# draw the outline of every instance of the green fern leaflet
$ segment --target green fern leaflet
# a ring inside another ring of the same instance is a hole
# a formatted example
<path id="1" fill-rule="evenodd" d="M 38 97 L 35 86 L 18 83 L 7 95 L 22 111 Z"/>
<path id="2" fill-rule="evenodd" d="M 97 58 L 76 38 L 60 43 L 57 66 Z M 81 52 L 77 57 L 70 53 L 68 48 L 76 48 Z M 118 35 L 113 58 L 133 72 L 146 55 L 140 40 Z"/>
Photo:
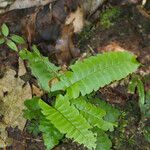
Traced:
<path id="1" fill-rule="evenodd" d="M 110 52 L 108 53 L 100 54 L 96 56 L 93 56 L 82 61 L 76 63 L 70 67 L 71 71 L 69 71 L 60 76 L 60 81 L 55 84 L 52 85 L 51 90 L 51 91 L 66 90 L 67 92 L 67 97 L 74 98 L 80 97 L 79 96 L 80 92 L 83 97 L 87 94 L 91 93 L 93 90 L 96 91 L 101 87 L 103 87 L 109 84 L 114 81 L 119 80 L 125 77 L 136 70 L 138 68 L 139 64 L 136 59 L 135 56 L 128 52 Z"/>
<path id="2" fill-rule="evenodd" d="M 89 129 L 93 128 L 92 127 L 73 105 L 70 105 L 70 103 L 68 99 L 60 95 L 56 100 L 56 103 L 54 107 L 48 105 L 44 102 L 43 101 L 39 101 L 39 104 L 42 110 L 42 112 L 46 117 L 46 119 L 50 121 L 61 133 L 66 134 L 66 137 L 72 139 L 80 144 L 85 144 L 83 145 L 89 148 L 89 149 L 96 148 L 96 135 L 89 130 Z"/>
<path id="3" fill-rule="evenodd" d="M 88 102 L 86 102 L 84 98 L 81 97 L 74 100 L 71 100 L 72 104 L 76 106 L 80 112 L 93 127 L 97 127 L 105 131 L 109 130 L 112 131 L 113 131 L 114 127 L 113 128 L 114 124 L 113 123 L 105 121 L 103 118 L 106 114 L 106 112 L 101 108 L 97 107 L 94 105 Z"/>
<path id="4" fill-rule="evenodd" d="M 50 90 L 49 83 L 50 80 L 58 75 L 58 73 L 59 67 L 58 67 L 53 64 L 49 62 L 48 58 L 41 55 L 39 51 L 36 47 L 37 46 L 33 46 L 33 52 L 31 52 L 25 49 L 21 51 L 20 50 L 20 54 L 19 52 L 21 58 L 25 60 L 28 60 L 29 66 L 31 69 L 32 73 L 37 79 L 40 86 L 43 90 L 48 91 Z"/>

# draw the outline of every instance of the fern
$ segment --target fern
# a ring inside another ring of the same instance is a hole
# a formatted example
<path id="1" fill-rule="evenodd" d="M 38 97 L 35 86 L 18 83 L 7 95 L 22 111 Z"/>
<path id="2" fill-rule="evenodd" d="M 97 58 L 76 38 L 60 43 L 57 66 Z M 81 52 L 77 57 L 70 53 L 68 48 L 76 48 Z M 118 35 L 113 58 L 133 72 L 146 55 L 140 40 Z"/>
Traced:
<path id="1" fill-rule="evenodd" d="M 104 115 L 104 120 L 111 122 L 114 126 L 115 126 L 119 125 L 117 123 L 118 118 L 120 115 L 120 111 L 117 109 L 113 107 L 105 101 L 98 99 L 100 98 L 95 98 L 89 97 L 91 98 L 86 98 L 86 102 L 87 101 L 95 105 L 99 108 L 103 109 L 106 113 L 105 117 Z"/>
<path id="2" fill-rule="evenodd" d="M 41 108 L 39 107 L 38 103 L 40 99 L 36 97 L 31 98 L 33 99 L 27 100 L 26 99 L 25 104 L 27 108 L 28 109 L 24 110 L 24 117 L 29 120 L 30 120 L 32 124 L 33 123 L 36 121 L 36 127 L 34 124 L 32 131 L 35 132 L 35 129 L 38 131 L 42 132 L 43 140 L 44 138 L 44 143 L 46 147 L 48 150 L 54 148 L 54 146 L 56 146 L 63 137 L 63 134 L 62 134 L 49 122 L 41 112 Z M 30 125 L 28 128 L 30 129 Z M 37 125 L 38 123 L 38 127 Z"/>
<path id="3" fill-rule="evenodd" d="M 150 118 L 150 88 L 146 93 L 145 98 L 145 102 L 143 108 L 143 113 L 146 118 Z"/>
<path id="4" fill-rule="evenodd" d="M 46 145 L 47 150 L 49 150 L 53 148 L 57 145 L 58 145 L 60 140 L 63 138 L 63 134 L 62 134 L 55 128 L 53 124 L 51 124 L 47 119 L 46 120 L 44 116 L 43 118 L 40 122 L 39 126 L 39 130 L 42 132 L 42 136 L 44 141 L 45 147 Z"/>
<path id="5" fill-rule="evenodd" d="M 84 95 L 91 93 L 93 90 L 96 91 L 101 87 L 103 87 L 112 82 L 116 80 L 119 80 L 125 77 L 134 71 L 138 68 L 139 64 L 136 60 L 136 59 L 131 53 L 127 52 L 110 52 L 101 55 L 93 56 L 81 62 L 76 63 L 70 67 L 71 71 L 69 71 L 60 76 L 60 81 L 57 83 L 52 85 L 51 90 L 52 91 L 62 90 L 66 90 L 67 94 L 67 96 L 71 98 L 75 98 L 79 97 L 80 92 L 82 96 L 86 96 Z"/>
<path id="6" fill-rule="evenodd" d="M 91 103 L 85 101 L 85 99 L 81 97 L 82 98 L 75 99 L 71 101 L 73 105 L 75 105 L 80 111 L 80 112 L 93 127 L 97 127 L 96 126 L 101 129 L 105 131 L 109 130 L 112 131 L 113 131 L 113 126 L 115 125 L 110 122 L 105 121 L 103 118 L 106 114 L 106 112 L 101 108 L 96 107 L 96 106 L 91 104 Z"/>
<path id="7" fill-rule="evenodd" d="M 143 113 L 142 111 L 143 115 L 142 113 L 143 116 L 143 120 L 145 120 L 143 121 L 148 120 L 147 123 L 149 121 L 150 117 L 150 89 L 146 92 L 145 99 L 145 103 L 143 107 Z M 144 132 L 143 133 L 146 140 L 150 143 L 150 128 L 149 124 L 146 124 L 145 122 Z"/>
<path id="8" fill-rule="evenodd" d="M 49 83 L 50 80 L 58 75 L 58 73 L 59 67 L 58 67 L 53 64 L 49 62 L 48 58 L 45 57 L 41 55 L 39 51 L 36 47 L 37 46 L 33 46 L 33 52 L 31 52 L 25 49 L 21 51 L 19 52 L 21 53 L 19 53 L 22 59 L 27 60 L 28 60 L 29 66 L 31 69 L 32 73 L 37 79 L 39 84 L 43 90 L 48 91 L 50 90 Z"/>
<path id="9" fill-rule="evenodd" d="M 97 133 L 97 143 L 96 141 L 97 145 L 95 150 L 110 150 L 112 146 L 112 143 L 107 134 L 103 131 L 97 128 L 93 128 L 95 129 L 93 131 Z"/>
<path id="10" fill-rule="evenodd" d="M 29 120 L 33 123 L 37 123 L 36 125 L 32 124 L 30 130 L 37 134 L 41 131 L 47 149 L 51 149 L 58 144 L 61 139 L 65 136 L 72 139 L 80 144 L 82 144 L 89 149 L 94 149 L 99 150 L 103 149 L 108 150 L 110 149 L 112 145 L 105 131 L 109 130 L 112 131 L 117 124 L 116 121 L 119 113 L 113 108 L 109 106 L 105 103 L 101 101 L 94 105 L 92 101 L 84 97 L 80 97 L 91 93 L 92 91 L 96 91 L 100 88 L 116 80 L 119 80 L 125 77 L 134 71 L 138 68 L 139 64 L 136 59 L 133 55 L 127 52 L 111 52 L 91 57 L 79 62 L 76 62 L 74 65 L 70 66 L 70 70 L 62 74 L 58 72 L 60 68 L 49 62 L 48 58 L 42 56 L 36 46 L 33 46 L 33 51 L 31 52 L 26 49 L 21 50 L 19 54 L 22 59 L 27 60 L 32 73 L 37 79 L 40 86 L 44 91 L 48 92 L 48 95 L 58 96 L 55 101 L 55 104 L 51 106 L 47 104 L 39 98 L 34 97 L 32 100 L 27 100 L 25 104 L 27 108 L 24 113 L 24 117 Z M 3 36 L 0 40 L 0 44 L 6 43 L 9 48 L 18 52 L 18 48 L 16 44 L 22 44 L 25 42 L 23 38 L 19 36 L 15 35 L 9 37 L 9 29 L 4 23 L 2 26 L 2 32 Z M 142 82 L 138 82 L 138 86 L 141 99 L 140 103 L 144 105 L 143 92 Z M 61 91 L 59 90 L 64 90 L 65 96 L 60 95 Z M 148 133 L 144 135 L 148 137 Z M 149 104 L 148 105 L 144 107 L 147 108 Z M 56 83 L 49 83 L 54 82 Z M 56 93 L 49 93 L 54 92 Z"/>
<path id="11" fill-rule="evenodd" d="M 60 69 L 59 68 L 50 63 L 47 58 L 41 56 L 38 50 L 34 47 L 34 52 L 30 52 L 26 50 L 22 51 L 21 56 L 29 61 L 29 65 L 32 71 L 32 73 L 38 80 L 42 88 L 47 91 L 55 91 L 62 90 L 67 92 L 65 96 L 60 95 L 56 98 L 55 105 L 51 106 L 40 100 L 38 104 L 39 104 L 44 119 L 40 123 L 40 129 L 43 133 L 43 137 L 48 148 L 52 148 L 62 137 L 57 135 L 56 133 L 63 133 L 59 135 L 65 134 L 66 137 L 72 139 L 80 144 L 82 144 L 90 149 L 96 148 L 96 142 L 98 137 L 96 133 L 92 129 L 96 127 L 101 130 L 102 135 L 104 135 L 103 133 L 108 130 L 113 131 L 115 125 L 117 127 L 116 121 L 117 115 L 116 111 L 112 111 L 116 109 L 111 108 L 105 103 L 94 105 L 89 102 L 82 97 L 79 97 L 80 93 L 83 96 L 92 92 L 93 90 L 96 91 L 101 87 L 105 86 L 113 81 L 122 79 L 132 72 L 136 70 L 139 65 L 135 57 L 131 54 L 127 52 L 113 52 L 102 54 L 104 55 L 93 56 L 81 62 L 78 62 L 70 67 L 71 70 L 64 73 L 60 75 L 56 72 Z M 49 81 L 55 77 L 59 78 L 58 82 L 53 84 L 50 90 Z M 105 140 L 109 141 L 106 135 Z M 49 142 L 48 138 L 51 138 L 51 142 Z M 100 141 L 103 139 L 99 137 Z M 111 144 L 109 142 L 108 146 Z"/>
<path id="12" fill-rule="evenodd" d="M 141 113 L 141 119 L 140 121 L 142 125 L 142 127 L 141 131 L 144 132 L 141 134 L 143 134 L 145 139 L 150 143 L 150 128 L 148 124 L 147 123 L 150 117 L 150 90 L 146 91 L 144 89 L 144 85 L 142 81 L 140 76 L 136 75 L 133 75 L 130 83 L 128 89 L 129 87 L 129 92 L 133 94 L 136 92 L 136 88 L 137 90 L 137 92 L 139 96 L 139 100 L 138 102 Z"/>
<path id="13" fill-rule="evenodd" d="M 73 105 L 70 105 L 70 103 L 68 99 L 60 95 L 56 100 L 56 103 L 54 107 L 52 107 L 48 105 L 42 101 L 39 102 L 39 104 L 42 110 L 42 112 L 46 117 L 61 133 L 66 134 L 66 137 L 74 139 L 74 141 L 79 142 L 77 143 L 83 144 L 90 149 L 95 148 L 96 146 L 96 138 L 94 134 L 89 129 L 93 128 L 92 127 Z"/>
<path id="14" fill-rule="evenodd" d="M 135 93 L 135 92 L 136 86 L 138 91 L 139 97 L 139 105 L 142 112 L 144 107 L 145 101 L 145 96 L 144 85 L 142 81 L 138 75 L 135 75 L 133 76 L 128 88 L 129 88 L 130 93 L 133 93 L 131 94 Z"/>

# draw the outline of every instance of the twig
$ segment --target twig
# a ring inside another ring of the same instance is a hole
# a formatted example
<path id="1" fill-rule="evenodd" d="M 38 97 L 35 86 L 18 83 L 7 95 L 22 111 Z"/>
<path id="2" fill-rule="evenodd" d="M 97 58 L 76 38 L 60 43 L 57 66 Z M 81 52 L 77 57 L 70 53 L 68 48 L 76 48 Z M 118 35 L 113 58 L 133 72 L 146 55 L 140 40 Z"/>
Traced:
<path id="1" fill-rule="evenodd" d="M 93 48 L 88 44 L 87 46 L 92 54 L 93 55 L 95 55 L 95 52 Z"/>
<path id="2" fill-rule="evenodd" d="M 44 140 L 38 139 L 37 139 L 26 137 L 26 140 L 30 140 L 38 142 L 42 142 Z"/>

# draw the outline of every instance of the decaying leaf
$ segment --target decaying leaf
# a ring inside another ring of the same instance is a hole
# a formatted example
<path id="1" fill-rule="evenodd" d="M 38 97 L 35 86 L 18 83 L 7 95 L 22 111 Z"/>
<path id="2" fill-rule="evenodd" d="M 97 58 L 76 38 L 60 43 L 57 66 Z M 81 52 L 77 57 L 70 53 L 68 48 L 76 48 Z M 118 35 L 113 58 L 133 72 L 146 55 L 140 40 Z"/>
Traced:
<path id="1" fill-rule="evenodd" d="M 84 24 L 84 16 L 83 9 L 80 7 L 78 7 L 76 11 L 71 13 L 70 14 L 66 20 L 66 25 L 68 25 L 72 23 L 74 28 L 74 32 L 76 33 L 80 32 L 83 28 Z"/>
<path id="2" fill-rule="evenodd" d="M 41 97 L 44 93 L 41 89 L 36 86 L 32 84 L 32 94 L 38 97 Z"/>
<path id="3" fill-rule="evenodd" d="M 18 76 L 22 76 L 26 73 L 26 69 L 23 61 L 21 58 L 19 58 L 18 63 L 19 63 Z"/>
<path id="4" fill-rule="evenodd" d="M 5 146 L 10 146 L 12 143 L 12 139 L 10 138 L 8 138 L 6 130 L 6 124 L 5 124 L 1 122 L 0 123 L 0 148 L 7 147 Z"/>
<path id="5" fill-rule="evenodd" d="M 36 36 L 35 29 L 35 23 L 38 10 L 36 11 L 24 20 L 23 19 L 22 23 L 24 27 L 24 29 L 23 33 L 26 37 L 29 43 L 31 43 L 35 36 Z"/>
<path id="6" fill-rule="evenodd" d="M 56 42 L 55 49 L 56 49 L 56 53 L 55 55 L 57 60 L 59 64 L 63 65 L 65 64 L 69 64 L 69 62 L 70 62 L 72 58 L 77 58 L 80 54 L 80 50 L 75 47 L 72 39 L 74 32 L 74 28 L 72 24 L 71 23 L 67 25 L 65 25 L 63 26 L 61 36 Z"/>
<path id="7" fill-rule="evenodd" d="M 24 128 L 26 121 L 23 117 L 23 113 L 22 111 L 24 108 L 24 100 L 32 98 L 31 97 L 31 89 L 28 83 L 25 84 L 23 80 L 20 79 L 20 77 L 15 78 L 16 73 L 14 70 L 8 69 L 2 79 L 0 79 L 0 115 L 2 119 L 0 121 L 0 147 L 5 147 L 5 146 L 10 144 L 10 141 L 8 137 L 7 136 L 6 128 L 12 126 L 10 127 L 15 127 L 17 126 L 21 131 Z"/>
<path id="8" fill-rule="evenodd" d="M 120 43 L 112 42 L 107 45 L 102 47 L 100 47 L 98 49 L 99 52 L 104 52 L 117 51 L 121 51 L 122 52 L 126 50 L 118 44 Z"/>

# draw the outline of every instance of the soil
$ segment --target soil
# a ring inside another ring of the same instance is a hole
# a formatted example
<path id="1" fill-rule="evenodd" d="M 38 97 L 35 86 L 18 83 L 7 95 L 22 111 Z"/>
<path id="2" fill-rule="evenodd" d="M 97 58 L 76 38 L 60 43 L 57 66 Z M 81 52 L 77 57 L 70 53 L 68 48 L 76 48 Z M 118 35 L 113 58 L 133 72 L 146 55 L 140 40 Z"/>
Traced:
<path id="1" fill-rule="evenodd" d="M 106 29 L 106 28 L 102 26 L 99 19 L 93 23 L 94 28 L 90 34 L 90 38 L 86 39 L 86 38 L 78 45 L 82 52 L 91 53 L 89 54 L 101 53 L 110 50 L 114 50 L 118 48 L 121 48 L 132 52 L 136 55 L 139 60 L 143 65 L 138 71 L 139 74 L 150 77 L 150 32 L 147 26 L 150 25 L 150 20 L 146 19 L 143 19 L 142 26 L 138 24 L 137 16 L 141 18 L 143 14 L 140 14 L 137 8 L 133 6 L 134 7 L 122 8 L 123 12 L 110 28 Z M 126 119 L 128 122 L 127 126 L 125 129 L 124 135 L 125 136 L 121 137 L 121 133 L 118 128 L 110 137 L 112 138 L 115 137 L 118 137 L 113 139 L 114 149 L 118 150 L 122 149 L 123 150 L 149 150 L 150 146 L 145 140 L 139 130 L 137 129 L 139 125 L 138 123 L 140 115 L 140 111 L 137 105 L 138 97 L 137 95 L 131 95 L 127 93 L 127 87 L 126 80 L 128 81 L 128 77 L 127 79 L 122 82 L 117 83 L 117 85 L 113 86 L 108 86 L 100 90 L 97 94 L 97 96 L 109 102 L 128 114 L 130 114 Z M 44 150 L 44 145 L 41 136 L 35 137 L 27 132 L 26 129 L 22 132 L 15 128 L 16 129 L 9 128 L 8 130 L 9 136 L 14 139 L 13 146 L 6 148 L 9 150 Z M 7 48 L 0 46 L 0 62 L 1 66 L 0 71 L 0 76 L 2 76 L 6 66 L 10 66 L 17 71 L 17 60 L 16 62 L 18 56 L 14 52 L 10 52 Z M 54 150 L 84 150 L 85 148 L 65 139 L 58 147 L 54 148 Z M 145 89 L 150 89 L 150 82 L 145 83 Z M 134 142 L 130 141 L 133 134 L 134 136 Z M 134 11 L 135 16 L 132 15 Z M 118 145 L 118 141 L 120 142 Z"/>

